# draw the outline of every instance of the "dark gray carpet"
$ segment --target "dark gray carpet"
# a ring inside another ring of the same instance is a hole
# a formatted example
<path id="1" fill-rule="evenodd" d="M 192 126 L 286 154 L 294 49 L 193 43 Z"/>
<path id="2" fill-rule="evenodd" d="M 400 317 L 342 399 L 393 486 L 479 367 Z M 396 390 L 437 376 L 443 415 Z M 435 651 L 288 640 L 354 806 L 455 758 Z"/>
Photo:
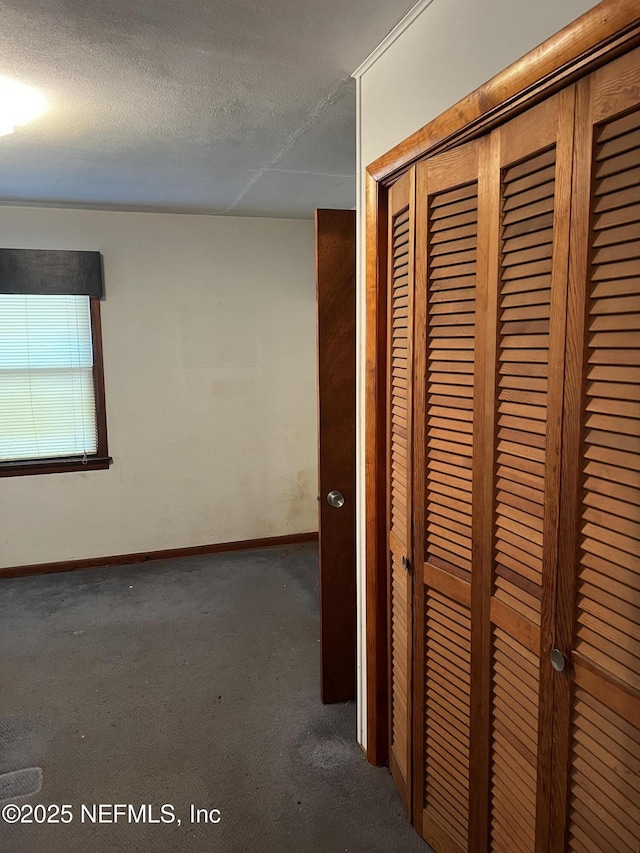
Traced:
<path id="1" fill-rule="evenodd" d="M 227 853 L 398 851 L 428 853 L 429 849 L 409 825 L 387 770 L 370 767 L 355 741 L 355 705 L 321 706 L 318 687 L 317 552 L 314 546 L 266 550 L 0 581 L 0 774 L 42 767 L 42 790 L 10 801 L 17 804 L 71 804 L 73 823 L 12 825 L 0 822 L 0 850 L 9 853 L 88 853 L 108 851 L 213 851 Z M 81 804 L 150 804 L 147 815 L 159 820 L 162 804 L 172 804 L 181 824 L 101 823 L 81 822 Z M 218 825 L 191 824 L 190 805 L 222 813 Z M 38 772 L 19 776 L 37 787 Z"/>

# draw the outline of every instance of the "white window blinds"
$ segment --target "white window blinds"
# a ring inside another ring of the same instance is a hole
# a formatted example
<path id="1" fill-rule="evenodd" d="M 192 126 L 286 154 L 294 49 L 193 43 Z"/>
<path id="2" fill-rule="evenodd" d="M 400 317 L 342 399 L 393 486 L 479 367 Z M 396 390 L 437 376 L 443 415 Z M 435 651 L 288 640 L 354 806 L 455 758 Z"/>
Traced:
<path id="1" fill-rule="evenodd" d="M 89 296 L 12 294 L 0 294 L 0 461 L 12 461 L 96 454 L 97 432 Z"/>

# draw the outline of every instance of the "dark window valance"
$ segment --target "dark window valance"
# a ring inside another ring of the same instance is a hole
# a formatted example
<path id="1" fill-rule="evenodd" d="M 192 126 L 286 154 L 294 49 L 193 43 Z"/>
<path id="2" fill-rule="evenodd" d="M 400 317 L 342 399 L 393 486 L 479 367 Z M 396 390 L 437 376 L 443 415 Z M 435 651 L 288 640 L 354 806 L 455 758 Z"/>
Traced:
<path id="1" fill-rule="evenodd" d="M 85 251 L 12 249 L 0 249 L 0 293 L 10 294 L 71 295 L 85 295 L 99 298 L 103 297 L 102 259 L 99 252 Z"/>

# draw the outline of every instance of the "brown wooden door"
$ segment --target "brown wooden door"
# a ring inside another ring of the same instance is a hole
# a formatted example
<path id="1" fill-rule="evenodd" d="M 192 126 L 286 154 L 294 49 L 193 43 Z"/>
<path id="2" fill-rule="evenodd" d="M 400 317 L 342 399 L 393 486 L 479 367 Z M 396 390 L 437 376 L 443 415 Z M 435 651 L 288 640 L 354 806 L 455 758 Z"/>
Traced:
<path id="1" fill-rule="evenodd" d="M 482 455 L 478 456 L 479 503 L 476 529 L 483 590 L 477 597 L 479 619 L 488 612 L 489 621 L 477 673 L 481 694 L 479 702 L 488 722 L 476 725 L 474 736 L 484 745 L 483 730 L 488 734 L 488 846 L 490 850 L 542 851 L 547 848 L 550 805 L 550 763 L 553 719 L 551 651 L 554 633 L 556 595 L 561 436 L 575 91 L 571 87 L 504 125 L 491 135 L 489 207 L 497 239 L 489 235 L 482 328 L 478 332 L 478 348 L 486 355 L 479 392 L 485 407 L 481 433 Z M 476 818 L 483 835 L 482 813 Z"/>
<path id="2" fill-rule="evenodd" d="M 471 669 L 472 493 L 475 334 L 477 257 L 479 143 L 474 143 L 435 157 L 418 167 L 417 192 L 416 323 L 414 476 L 415 634 L 414 694 L 414 819 L 417 827 L 437 851 L 464 851 L 469 845 L 469 790 Z"/>
<path id="3" fill-rule="evenodd" d="M 390 395 L 388 399 L 391 769 L 406 806 L 411 796 L 413 823 L 438 853 L 544 853 L 640 853 L 640 52 L 638 48 L 474 141 L 427 159 L 394 185 L 389 193 L 388 302 Z M 413 576 L 402 569 L 402 556 L 413 557 Z"/>
<path id="4" fill-rule="evenodd" d="M 410 813 L 411 786 L 411 685 L 412 633 L 411 530 L 411 464 L 413 295 L 414 208 L 415 174 L 413 169 L 395 183 L 389 192 L 388 229 L 388 378 L 387 412 L 388 508 L 388 572 L 389 700 L 389 765 L 406 809 Z"/>
<path id="5" fill-rule="evenodd" d="M 320 622 L 321 680 L 322 702 L 329 703 L 354 699 L 356 688 L 356 585 L 355 562 L 355 212 L 350 210 L 316 210 L 316 271 L 317 293 L 319 500 Z M 345 498 L 342 506 L 330 505 L 326 497 L 333 491 L 338 491 Z"/>
<path id="6" fill-rule="evenodd" d="M 559 476 L 574 105 L 574 92 L 570 89 L 519 116 L 487 137 L 421 163 L 418 170 L 417 233 L 427 237 L 417 244 L 416 329 L 416 378 L 425 377 L 415 404 L 415 555 L 423 554 L 421 583 L 415 594 L 416 662 L 414 669 L 415 815 L 420 830 L 439 853 L 495 850 L 542 851 L 547 843 L 550 806 L 550 756 L 553 716 L 551 663 L 557 562 Z"/>
<path id="7" fill-rule="evenodd" d="M 567 365 L 560 563 L 565 573 L 560 582 L 556 644 L 567 660 L 566 670 L 555 674 L 554 818 L 550 848 L 555 852 L 639 853 L 640 847 L 640 50 L 633 51 L 578 83 L 567 348 Z"/>

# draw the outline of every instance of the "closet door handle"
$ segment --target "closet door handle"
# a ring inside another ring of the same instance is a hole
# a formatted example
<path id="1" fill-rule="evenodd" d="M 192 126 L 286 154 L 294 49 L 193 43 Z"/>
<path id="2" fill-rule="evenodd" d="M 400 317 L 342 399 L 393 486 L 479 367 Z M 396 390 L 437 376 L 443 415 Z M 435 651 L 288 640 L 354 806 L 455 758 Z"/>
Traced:
<path id="1" fill-rule="evenodd" d="M 341 508 L 345 503 L 345 499 L 342 493 L 338 490 L 331 490 L 327 495 L 327 501 L 329 505 L 335 508 Z"/>
<path id="2" fill-rule="evenodd" d="M 559 649 L 553 648 L 550 653 L 550 658 L 551 664 L 554 670 L 558 672 L 562 672 L 566 666 L 566 658 Z"/>

